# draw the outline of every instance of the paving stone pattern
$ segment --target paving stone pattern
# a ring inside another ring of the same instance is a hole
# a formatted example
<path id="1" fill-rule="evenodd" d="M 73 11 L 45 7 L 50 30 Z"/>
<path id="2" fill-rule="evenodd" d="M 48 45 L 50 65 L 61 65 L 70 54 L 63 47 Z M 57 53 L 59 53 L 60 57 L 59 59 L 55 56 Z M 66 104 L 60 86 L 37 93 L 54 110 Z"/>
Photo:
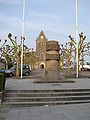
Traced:
<path id="1" fill-rule="evenodd" d="M 41 83 L 43 84 L 39 83 L 33 83 L 34 79 L 10 79 L 12 78 L 6 80 L 6 90 L 38 90 L 42 89 L 40 90 L 45 89 L 43 90 L 47 89 L 45 90 L 49 89 L 53 90 L 51 89 L 79 89 L 77 88 L 82 89 L 89 89 L 90 87 L 90 78 L 86 78 L 72 79 L 68 79 L 71 80 L 75 81 L 75 83 Z"/>
<path id="2" fill-rule="evenodd" d="M 90 120 L 90 104 L 79 104 L 81 105 L 77 104 L 79 105 L 72 105 L 56 106 L 50 106 L 34 107 L 26 107 L 10 108 L 6 108 L 6 109 L 4 108 L 0 110 L 0 120 Z"/>
<path id="3" fill-rule="evenodd" d="M 30 107 L 20 107 L 4 108 L 0 109 L 0 120 L 90 120 L 90 104 L 88 103 L 84 104 L 79 104 L 67 105 L 51 106 L 45 105 L 47 106 Z M 7 80 L 6 85 L 6 90 L 25 90 L 45 89 L 68 89 L 72 88 L 74 89 L 79 88 L 86 89 L 90 88 L 90 79 L 85 79 L 85 78 L 83 79 L 73 79 L 77 82 L 74 84 L 75 83 L 67 84 L 36 84 L 32 84 L 34 83 L 30 80 L 29 79 L 25 80 L 26 79 L 20 80 Z"/>

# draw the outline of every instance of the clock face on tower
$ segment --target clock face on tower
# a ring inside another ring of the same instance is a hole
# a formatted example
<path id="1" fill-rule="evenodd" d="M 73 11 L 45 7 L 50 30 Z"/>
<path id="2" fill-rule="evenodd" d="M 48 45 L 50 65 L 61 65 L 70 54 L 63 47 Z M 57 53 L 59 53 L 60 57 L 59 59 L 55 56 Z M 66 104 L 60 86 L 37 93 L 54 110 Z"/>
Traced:
<path id="1" fill-rule="evenodd" d="M 41 36 L 41 40 L 42 39 L 45 37 Z"/>

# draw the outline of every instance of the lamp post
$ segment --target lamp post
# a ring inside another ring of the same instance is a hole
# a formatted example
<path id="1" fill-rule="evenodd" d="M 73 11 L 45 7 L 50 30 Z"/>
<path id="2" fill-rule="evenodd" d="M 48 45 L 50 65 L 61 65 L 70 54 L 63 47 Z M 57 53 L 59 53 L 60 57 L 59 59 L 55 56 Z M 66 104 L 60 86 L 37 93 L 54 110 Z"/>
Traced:
<path id="1" fill-rule="evenodd" d="M 76 77 L 78 78 L 79 66 L 79 65 L 78 52 L 78 24 L 77 11 L 77 0 L 76 1 L 76 43 L 77 55 L 77 72 Z"/>
<path id="2" fill-rule="evenodd" d="M 24 39 L 24 20 L 25 8 L 25 0 L 23 0 L 23 12 L 22 25 L 22 35 L 21 39 L 22 43 L 21 41 L 22 45 L 21 56 L 21 78 L 22 80 L 22 76 L 23 64 L 23 51 Z"/>

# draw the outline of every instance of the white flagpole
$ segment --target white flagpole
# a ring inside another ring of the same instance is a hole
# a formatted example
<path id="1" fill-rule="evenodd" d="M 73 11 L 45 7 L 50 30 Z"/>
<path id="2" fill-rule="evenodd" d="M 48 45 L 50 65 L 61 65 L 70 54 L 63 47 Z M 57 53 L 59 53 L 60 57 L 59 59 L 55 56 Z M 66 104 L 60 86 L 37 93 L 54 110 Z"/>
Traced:
<path id="1" fill-rule="evenodd" d="M 21 78 L 22 80 L 22 76 L 23 64 L 23 50 L 24 38 L 23 39 L 24 35 L 24 22 L 25 10 L 25 0 L 23 0 L 23 12 L 22 25 L 22 37 L 21 38 L 22 44 L 21 57 Z"/>
<path id="2" fill-rule="evenodd" d="M 76 42 L 77 46 L 76 44 L 77 52 L 77 71 L 76 77 L 78 78 L 78 74 L 79 70 L 78 69 L 79 68 L 78 65 L 79 66 L 78 63 L 79 63 L 78 60 L 79 60 L 78 57 L 78 23 L 77 10 L 77 0 L 76 1 Z"/>

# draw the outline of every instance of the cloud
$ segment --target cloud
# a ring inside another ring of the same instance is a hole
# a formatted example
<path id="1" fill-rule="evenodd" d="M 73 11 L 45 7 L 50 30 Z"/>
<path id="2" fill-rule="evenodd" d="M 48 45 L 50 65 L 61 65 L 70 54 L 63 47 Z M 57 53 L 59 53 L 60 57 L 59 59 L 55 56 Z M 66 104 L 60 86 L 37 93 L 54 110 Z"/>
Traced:
<path id="1" fill-rule="evenodd" d="M 34 17 L 38 19 L 44 19 L 45 21 L 45 19 L 57 21 L 60 19 L 60 16 L 56 14 L 54 14 L 43 12 L 31 11 L 28 13 L 32 16 L 30 17 Z"/>
<path id="2" fill-rule="evenodd" d="M 19 4 L 23 1 L 19 0 L 0 0 L 0 4 L 13 5 Z"/>
<path id="3" fill-rule="evenodd" d="M 45 3 L 43 4 L 47 3 L 52 2 L 52 0 L 32 0 L 33 3 Z"/>
<path id="4" fill-rule="evenodd" d="M 0 14 L 0 23 L 7 24 L 11 26 L 13 26 L 11 25 L 15 26 L 15 24 L 19 22 L 19 23 L 22 22 L 19 17 L 9 16 L 11 15 L 5 15 L 1 13 Z"/>
<path id="5" fill-rule="evenodd" d="M 32 10 L 30 18 L 26 19 L 25 20 L 25 30 L 29 35 L 28 31 L 37 31 L 44 30 L 48 32 L 54 36 L 54 35 L 58 35 L 61 36 L 59 35 L 65 36 L 63 35 L 68 36 L 69 32 L 70 34 L 73 33 L 74 33 L 74 24 L 70 23 L 67 24 L 67 21 L 66 24 L 62 17 L 61 16 L 54 14 L 56 15 L 54 15 L 47 13 L 39 13 L 36 11 L 37 12 L 33 11 Z M 5 32 L 6 31 L 10 32 L 10 31 L 15 33 L 16 34 L 18 33 L 19 34 L 21 33 L 22 23 L 22 19 L 21 19 L 17 16 L 18 17 L 7 15 L 3 15 L 1 12 L 0 15 L 0 20 L 1 26 L 1 30 L 3 29 L 3 30 L 6 28 Z M 3 28 L 4 27 L 4 29 Z"/>
<path id="6" fill-rule="evenodd" d="M 32 19 L 28 19 L 25 23 L 25 25 L 27 29 L 38 30 L 44 29 L 51 32 L 59 34 L 61 34 L 59 33 L 64 34 L 70 32 L 72 32 L 74 27 L 75 27 L 74 22 L 70 21 L 71 22 L 66 21 L 66 19 L 62 16 L 52 13 L 53 14 L 48 13 L 44 13 L 35 11 L 31 11 L 30 14 L 30 18 Z"/>
<path id="7" fill-rule="evenodd" d="M 66 25 L 68 26 L 60 24 L 56 23 L 54 23 L 52 19 L 52 21 L 47 20 L 49 21 L 40 21 L 42 20 L 37 21 L 33 20 L 34 21 L 26 21 L 25 23 L 25 27 L 26 29 L 39 30 L 40 31 L 41 30 L 45 30 L 51 32 L 55 34 L 67 34 L 68 32 L 72 32 L 74 27 L 74 25 Z"/>
<path id="8" fill-rule="evenodd" d="M 0 15 L 0 29 L 1 27 L 0 32 L 0 37 L 4 38 L 3 39 L 7 37 L 9 32 L 14 33 L 12 34 L 16 35 L 20 36 L 21 35 L 22 25 L 22 19 L 21 21 L 18 17 L 14 17 L 6 15 Z"/>

